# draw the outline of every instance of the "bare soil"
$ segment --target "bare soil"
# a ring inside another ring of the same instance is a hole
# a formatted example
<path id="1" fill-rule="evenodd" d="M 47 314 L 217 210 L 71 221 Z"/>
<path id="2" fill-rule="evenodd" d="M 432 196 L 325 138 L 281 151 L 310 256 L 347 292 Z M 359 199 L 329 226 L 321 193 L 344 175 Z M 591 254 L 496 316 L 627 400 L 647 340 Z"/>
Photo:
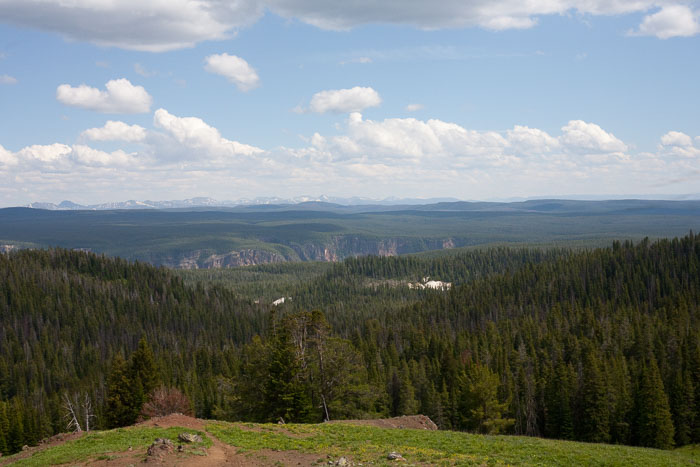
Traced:
<path id="1" fill-rule="evenodd" d="M 175 427 L 187 428 L 204 432 L 212 441 L 213 445 L 209 448 L 197 452 L 186 448 L 184 453 L 176 449 L 159 457 L 147 457 L 145 447 L 122 452 L 111 453 L 103 459 L 91 459 L 76 465 L 104 467 L 117 467 L 134 466 L 145 463 L 149 464 L 186 467 L 235 466 L 308 466 L 328 463 L 323 455 L 293 451 L 262 450 L 253 452 L 238 452 L 236 447 L 227 445 L 205 430 L 205 425 L 211 421 L 194 418 L 179 413 L 163 417 L 157 417 L 138 424 L 138 426 L 170 428 Z M 348 423 L 356 425 L 374 426 L 384 428 L 409 428 L 434 430 L 438 427 L 426 416 L 406 416 L 389 419 L 332 421 L 326 423 Z M 37 447 L 30 448 L 22 453 L 20 458 L 29 457 L 34 452 L 78 438 L 83 434 L 60 434 L 48 439 Z M 0 457 L 0 466 L 8 465 Z M 280 429 L 287 432 L 281 424 Z"/>

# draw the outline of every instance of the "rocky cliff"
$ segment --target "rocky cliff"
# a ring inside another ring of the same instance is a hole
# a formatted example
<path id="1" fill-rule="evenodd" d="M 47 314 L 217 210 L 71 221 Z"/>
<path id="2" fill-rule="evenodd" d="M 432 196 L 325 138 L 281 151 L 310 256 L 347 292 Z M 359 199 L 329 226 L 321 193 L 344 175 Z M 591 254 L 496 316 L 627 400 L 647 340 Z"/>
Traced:
<path id="1" fill-rule="evenodd" d="M 302 244 L 290 243 L 286 245 L 294 251 L 286 254 L 267 250 L 255 249 L 246 249 L 213 255 L 210 250 L 201 250 L 185 251 L 156 258 L 135 258 L 156 264 L 174 268 L 187 269 L 195 269 L 224 268 L 291 261 L 317 261 L 332 262 L 341 261 L 347 257 L 368 255 L 389 256 L 439 249 L 453 248 L 457 245 L 453 238 L 377 238 L 354 235 L 332 237 L 327 241 L 310 242 Z"/>

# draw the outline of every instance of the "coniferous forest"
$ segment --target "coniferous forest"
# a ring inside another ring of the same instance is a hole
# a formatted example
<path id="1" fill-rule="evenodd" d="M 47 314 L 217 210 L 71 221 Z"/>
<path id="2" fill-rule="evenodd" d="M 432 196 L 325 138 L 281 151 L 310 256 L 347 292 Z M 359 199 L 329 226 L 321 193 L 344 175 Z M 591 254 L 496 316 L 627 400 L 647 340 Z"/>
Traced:
<path id="1" fill-rule="evenodd" d="M 170 270 L 64 249 L 21 251 L 0 255 L 0 452 L 11 453 L 67 428 L 72 421 L 100 429 L 131 424 L 147 414 L 142 410 L 159 388 L 176 388 L 185 395 L 195 416 L 230 420 L 312 422 L 333 419 L 426 414 L 442 428 L 485 433 L 502 433 L 667 448 L 700 442 L 700 238 L 692 233 L 681 239 L 615 243 L 609 248 L 581 251 L 493 248 L 436 257 L 351 258 L 291 287 L 292 300 L 277 308 L 237 292 L 237 286 L 186 281 Z M 404 281 L 417 281 L 426 276 L 454 283 L 450 290 L 409 290 Z"/>

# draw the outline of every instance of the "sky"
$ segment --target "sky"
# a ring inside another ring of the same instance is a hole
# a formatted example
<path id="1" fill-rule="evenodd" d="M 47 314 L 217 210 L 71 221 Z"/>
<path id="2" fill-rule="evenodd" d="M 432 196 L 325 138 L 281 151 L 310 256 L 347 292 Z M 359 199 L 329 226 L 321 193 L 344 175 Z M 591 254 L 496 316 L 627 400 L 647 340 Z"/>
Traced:
<path id="1" fill-rule="evenodd" d="M 0 207 L 69 200 L 83 204 L 130 200 L 173 200 L 203 196 L 223 200 L 263 197 L 331 196 L 335 197 L 499 199 L 535 197 L 652 195 L 661 198 L 700 193 L 700 1 L 626 0 L 356 0 L 0 0 Z"/>

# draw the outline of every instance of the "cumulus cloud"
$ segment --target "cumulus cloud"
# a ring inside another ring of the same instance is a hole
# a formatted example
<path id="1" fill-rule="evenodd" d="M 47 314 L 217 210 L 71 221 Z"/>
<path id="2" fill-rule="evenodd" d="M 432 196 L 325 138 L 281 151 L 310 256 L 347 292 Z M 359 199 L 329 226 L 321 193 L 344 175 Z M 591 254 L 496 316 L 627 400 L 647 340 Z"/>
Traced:
<path id="1" fill-rule="evenodd" d="M 263 5 L 260 1 L 252 0 L 222 1 L 218 0 L 179 0 L 157 1 L 127 0 L 112 1 L 92 0 L 2 0 L 0 4 L 0 17 L 4 22 L 58 33 L 70 40 L 85 41 L 104 46 L 111 46 L 134 50 L 159 52 L 189 47 L 206 40 L 219 40 L 229 38 L 237 27 L 251 24 L 263 14 Z"/>
<path id="2" fill-rule="evenodd" d="M 0 146 L 0 166 L 4 165 L 8 166 L 17 164 L 17 159 L 15 155 L 9 151 L 5 149 L 1 144 Z"/>
<path id="3" fill-rule="evenodd" d="M 71 152 L 71 156 L 77 163 L 88 166 L 129 166 L 135 164 L 135 155 L 127 153 L 122 150 L 118 150 L 110 153 L 92 148 L 85 145 L 74 145 Z"/>
<path id="4" fill-rule="evenodd" d="M 252 90 L 260 85 L 260 80 L 256 71 L 243 59 L 234 55 L 224 54 L 216 54 L 208 56 L 205 60 L 205 70 L 211 73 L 217 74 L 225 77 L 231 82 L 237 86 L 239 90 L 246 92 Z"/>
<path id="5" fill-rule="evenodd" d="M 4 75 L 0 75 L 0 85 L 4 84 L 6 85 L 10 85 L 15 84 L 19 81 L 17 79 L 13 77 L 6 74 L 2 74 Z"/>
<path id="6" fill-rule="evenodd" d="M 113 141 L 136 142 L 143 141 L 146 137 L 146 129 L 138 125 L 129 125 L 123 122 L 109 120 L 103 127 L 87 129 L 81 133 L 81 137 L 91 140 L 100 141 Z"/>
<path id="7" fill-rule="evenodd" d="M 694 146 L 692 138 L 688 135 L 684 133 L 675 131 L 670 131 L 661 137 L 661 143 L 659 147 L 660 151 L 670 156 L 679 157 L 685 159 L 700 158 L 700 137 L 696 138 L 698 145 Z"/>
<path id="8" fill-rule="evenodd" d="M 607 132 L 595 123 L 589 123 L 579 120 L 572 120 L 566 126 L 562 127 L 563 134 L 559 141 L 571 148 L 587 152 L 605 153 L 622 152 L 627 151 L 627 146 L 612 134 Z"/>
<path id="9" fill-rule="evenodd" d="M 56 92 L 56 97 L 59 102 L 67 105 L 105 113 L 121 113 L 126 114 L 145 113 L 150 111 L 152 98 L 142 86 L 135 86 L 128 79 L 121 79 L 111 80 L 106 83 L 104 91 L 82 84 L 77 87 L 66 84 L 59 85 Z"/>
<path id="10" fill-rule="evenodd" d="M 700 24 L 698 20 L 698 14 L 685 5 L 670 5 L 664 7 L 659 11 L 653 14 L 645 16 L 637 31 L 632 31 L 630 35 L 654 36 L 662 39 L 666 39 L 674 37 L 689 37 L 700 33 Z"/>
<path id="11" fill-rule="evenodd" d="M 666 146 L 692 146 L 692 139 L 687 134 L 680 132 L 674 131 L 670 131 L 662 136 L 661 139 L 662 144 Z"/>
<path id="12" fill-rule="evenodd" d="M 16 155 L 18 159 L 23 160 L 36 161 L 44 163 L 50 163 L 60 161 L 70 154 L 72 150 L 70 146 L 59 143 L 55 143 L 50 145 L 34 145 L 28 146 L 18 151 Z"/>
<path id="13" fill-rule="evenodd" d="M 250 156 L 262 153 L 262 149 L 223 138 L 218 129 L 209 125 L 200 118 L 192 117 L 178 117 L 163 109 L 158 109 L 154 115 L 154 125 L 163 130 L 178 143 L 189 149 L 199 150 L 201 155 L 212 157 L 227 157 L 239 155 Z"/>
<path id="14" fill-rule="evenodd" d="M 349 89 L 329 90 L 322 91 L 313 95 L 309 105 L 308 111 L 319 113 L 324 113 L 329 112 L 338 113 L 357 112 L 370 107 L 375 107 L 381 104 L 382 101 L 380 95 L 372 87 L 361 87 L 357 86 Z"/>
<path id="15" fill-rule="evenodd" d="M 551 151 L 560 146 L 559 140 L 551 136 L 546 132 L 542 130 L 525 126 L 515 125 L 513 129 L 507 131 L 507 138 L 511 146 L 518 148 L 520 152 L 531 154 L 532 153 L 546 153 Z"/>

